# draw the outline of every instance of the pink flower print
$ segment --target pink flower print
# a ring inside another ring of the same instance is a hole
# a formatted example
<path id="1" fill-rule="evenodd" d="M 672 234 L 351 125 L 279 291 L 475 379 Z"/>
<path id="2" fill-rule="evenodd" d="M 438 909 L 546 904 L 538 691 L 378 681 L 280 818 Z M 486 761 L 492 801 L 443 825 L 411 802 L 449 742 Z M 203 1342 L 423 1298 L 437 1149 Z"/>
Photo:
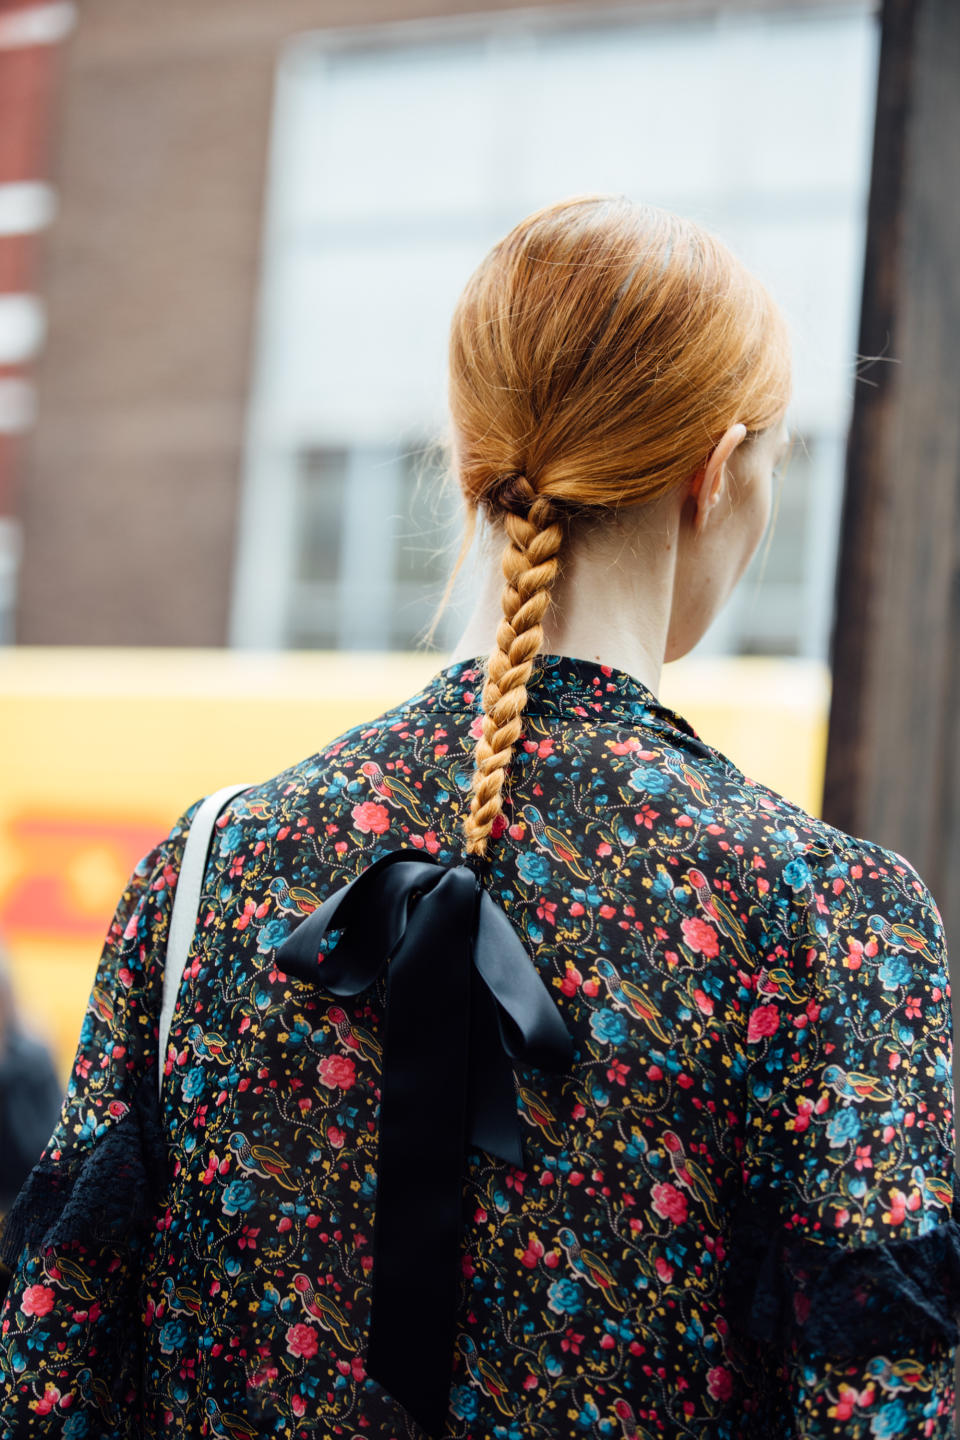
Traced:
<path id="1" fill-rule="evenodd" d="M 289 1353 L 296 1357 L 309 1359 L 316 1355 L 318 1350 L 317 1330 L 303 1322 L 299 1322 L 287 1328 L 286 1337 L 286 1346 Z"/>
<path id="2" fill-rule="evenodd" d="M 716 1366 L 709 1370 L 707 1376 L 708 1392 L 712 1398 L 724 1401 L 729 1400 L 733 1392 L 733 1385 L 730 1372 L 722 1366 Z"/>
<path id="3" fill-rule="evenodd" d="M 898 1225 L 903 1223 L 906 1213 L 907 1196 L 904 1192 L 892 1186 L 889 1191 L 891 1199 L 890 1210 L 883 1213 L 882 1218 L 885 1224 Z"/>
<path id="4" fill-rule="evenodd" d="M 811 1115 L 814 1111 L 814 1102 L 807 1097 L 797 1097 L 797 1113 L 792 1122 L 792 1128 L 797 1132 L 803 1132 L 809 1127 Z"/>
<path id="5" fill-rule="evenodd" d="M 43 1396 L 37 1401 L 33 1407 L 38 1414 L 47 1415 L 54 1409 L 61 1397 L 61 1391 L 53 1384 L 49 1382 L 45 1385 Z"/>
<path id="6" fill-rule="evenodd" d="M 669 1182 L 661 1182 L 653 1186 L 651 1191 L 652 1205 L 655 1212 L 662 1218 L 670 1220 L 674 1224 L 682 1224 L 687 1220 L 688 1206 L 687 1198 L 679 1188 Z"/>
<path id="7" fill-rule="evenodd" d="M 364 801 L 354 806 L 352 812 L 354 827 L 364 833 L 370 833 L 381 834 L 389 828 L 390 819 L 387 807 L 374 801 Z"/>
<path id="8" fill-rule="evenodd" d="M 715 957 L 719 952 L 719 945 L 717 933 L 713 926 L 697 917 L 686 917 L 681 922 L 681 927 L 686 945 L 696 953 L 701 953 L 708 958 Z"/>
<path id="9" fill-rule="evenodd" d="M 530 1232 L 528 1246 L 523 1252 L 516 1252 L 525 1268 L 534 1269 L 544 1254 L 544 1246 L 534 1234 Z"/>
<path id="10" fill-rule="evenodd" d="M 658 1276 L 664 1283 L 668 1283 L 672 1280 L 674 1272 L 674 1268 L 663 1256 L 658 1256 L 655 1262 L 655 1268 Z"/>
<path id="11" fill-rule="evenodd" d="M 55 1291 L 52 1287 L 36 1284 L 26 1288 L 22 1296 L 20 1308 L 27 1316 L 45 1317 L 52 1309 L 55 1301 Z"/>
<path id="12" fill-rule="evenodd" d="M 749 1043 L 753 1043 L 765 1037 L 769 1037 L 775 1033 L 779 1025 L 780 1013 L 777 1007 L 771 1004 L 757 1006 L 752 1010 L 749 1018 L 747 1039 Z"/>
<path id="13" fill-rule="evenodd" d="M 355 1064 L 351 1057 L 335 1054 L 321 1059 L 317 1067 L 320 1080 L 323 1085 L 331 1089 L 338 1088 L 345 1091 L 351 1088 L 355 1082 L 356 1077 Z"/>
<path id="14" fill-rule="evenodd" d="M 863 943 L 852 937 L 847 938 L 848 953 L 844 958 L 843 964 L 850 970 L 854 971 L 858 970 L 862 963 L 862 959 L 864 948 Z"/>

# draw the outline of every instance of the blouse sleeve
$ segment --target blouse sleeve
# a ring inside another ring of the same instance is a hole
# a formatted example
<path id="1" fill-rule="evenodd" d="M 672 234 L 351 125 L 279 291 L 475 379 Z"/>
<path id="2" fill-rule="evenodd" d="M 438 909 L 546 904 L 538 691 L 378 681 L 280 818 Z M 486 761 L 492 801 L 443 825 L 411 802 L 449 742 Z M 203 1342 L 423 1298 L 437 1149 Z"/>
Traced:
<path id="1" fill-rule="evenodd" d="M 105 1404 L 121 1402 L 127 1383 L 128 1336 L 122 1327 L 145 1223 L 152 1215 L 150 1201 L 164 1180 L 166 1161 L 157 1096 L 158 1025 L 167 932 L 180 861 L 195 803 L 133 871 L 108 930 L 82 1024 L 76 1054 L 58 1120 L 40 1158 L 15 1199 L 0 1233 L 0 1434 L 25 1433 L 45 1415 L 43 1434 L 52 1433 L 83 1405 L 85 1387 Z"/>
<path id="2" fill-rule="evenodd" d="M 812 864 L 812 857 L 786 864 L 784 883 L 794 923 L 788 939 L 772 938 L 753 982 L 746 1021 L 747 1105 L 743 1152 L 743 1198 L 732 1227 L 729 1251 L 730 1319 L 741 1334 L 749 1336 L 778 1372 L 786 1424 L 809 1440 L 831 1437 L 953 1437 L 954 1358 L 960 1312 L 960 1203 L 955 1195 L 950 987 L 943 924 L 935 900 L 912 866 L 896 852 L 856 841 L 850 851 Z"/>

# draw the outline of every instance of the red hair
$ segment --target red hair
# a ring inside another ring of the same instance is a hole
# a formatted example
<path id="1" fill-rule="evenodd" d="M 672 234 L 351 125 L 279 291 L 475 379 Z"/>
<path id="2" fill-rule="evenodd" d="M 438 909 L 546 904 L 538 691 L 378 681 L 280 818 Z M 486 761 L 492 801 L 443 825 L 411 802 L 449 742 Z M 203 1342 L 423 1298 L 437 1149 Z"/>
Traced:
<path id="1" fill-rule="evenodd" d="M 501 812 L 504 775 L 522 731 L 527 681 L 543 638 L 542 623 L 566 545 L 579 522 L 652 501 L 692 479 L 730 425 L 742 421 L 750 432 L 760 432 L 782 419 L 791 391 L 789 344 L 784 320 L 766 289 L 718 239 L 693 222 L 663 210 L 612 197 L 585 197 L 550 206 L 525 219 L 494 247 L 468 282 L 451 321 L 449 394 L 459 480 L 469 513 L 465 539 L 441 604 L 441 610 L 473 539 L 478 508 L 502 518 L 505 530 L 503 616 L 486 666 L 483 732 L 476 747 L 470 811 L 464 822 L 468 853 L 485 854 L 492 825 Z"/>

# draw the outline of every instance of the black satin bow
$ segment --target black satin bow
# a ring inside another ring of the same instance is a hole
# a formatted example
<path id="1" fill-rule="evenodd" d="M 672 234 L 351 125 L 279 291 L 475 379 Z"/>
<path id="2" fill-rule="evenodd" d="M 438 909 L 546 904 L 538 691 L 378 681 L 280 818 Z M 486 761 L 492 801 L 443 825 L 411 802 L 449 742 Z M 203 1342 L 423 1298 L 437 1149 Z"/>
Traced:
<path id="1" fill-rule="evenodd" d="M 566 1070 L 572 1060 L 572 1039 L 507 915 L 484 888 L 471 864 L 445 864 L 417 850 L 399 849 L 386 854 L 329 897 L 279 946 L 276 959 L 284 972 L 316 984 L 338 996 L 355 996 L 373 983 L 388 963 L 370 1331 L 366 1367 L 369 1374 L 398 1400 L 430 1435 L 441 1433 L 447 1415 L 458 1291 L 464 1157 L 468 1142 L 522 1169 L 523 1155 L 511 1060 L 554 1071 Z M 319 944 L 330 930 L 343 931 L 328 953 Z"/>

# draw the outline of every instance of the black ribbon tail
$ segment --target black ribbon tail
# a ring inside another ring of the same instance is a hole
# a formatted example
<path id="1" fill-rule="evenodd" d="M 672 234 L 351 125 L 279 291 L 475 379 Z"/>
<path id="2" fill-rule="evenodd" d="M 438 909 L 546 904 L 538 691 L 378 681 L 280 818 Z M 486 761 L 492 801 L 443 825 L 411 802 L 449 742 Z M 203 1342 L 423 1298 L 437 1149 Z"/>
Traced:
<path id="1" fill-rule="evenodd" d="M 366 1365 L 368 1374 L 399 1401 L 429 1435 L 441 1433 L 447 1418 L 459 1289 L 464 1165 L 468 1142 L 522 1169 L 523 1156 L 512 1061 L 517 1060 L 557 1072 L 569 1066 L 574 1048 L 561 1017 L 507 915 L 484 889 L 473 867 L 465 864 L 446 865 L 418 852 L 400 849 L 382 856 L 353 881 L 330 895 L 278 949 L 277 960 L 284 971 L 342 996 L 356 995 L 373 983 L 388 963 L 370 1328 Z M 342 932 L 330 949 L 321 942 L 333 930 Z"/>
<path id="2" fill-rule="evenodd" d="M 474 947 L 474 964 L 498 1004 L 501 1040 L 509 1057 L 558 1074 L 569 1068 L 573 1058 L 573 1042 L 558 1010 L 532 963 L 508 916 L 487 891 L 481 893 Z"/>
<path id="3" fill-rule="evenodd" d="M 483 1150 L 522 1170 L 525 1164 L 517 1116 L 516 1089 L 512 1064 L 500 1041 L 498 1008 L 492 994 L 474 967 L 471 973 L 471 1008 L 470 1063 L 468 1086 L 468 1137 L 471 1147 Z"/>
<path id="4" fill-rule="evenodd" d="M 380 1121 L 380 1144 L 374 1240 L 374 1287 L 367 1369 L 431 1435 L 443 1430 L 448 1405 L 458 1288 L 458 1266 L 462 1213 L 462 1170 L 465 1145 L 470 1024 L 470 942 L 477 887 L 472 873 L 460 866 L 447 872 L 413 912 L 402 945 L 389 966 L 387 1027 Z"/>

